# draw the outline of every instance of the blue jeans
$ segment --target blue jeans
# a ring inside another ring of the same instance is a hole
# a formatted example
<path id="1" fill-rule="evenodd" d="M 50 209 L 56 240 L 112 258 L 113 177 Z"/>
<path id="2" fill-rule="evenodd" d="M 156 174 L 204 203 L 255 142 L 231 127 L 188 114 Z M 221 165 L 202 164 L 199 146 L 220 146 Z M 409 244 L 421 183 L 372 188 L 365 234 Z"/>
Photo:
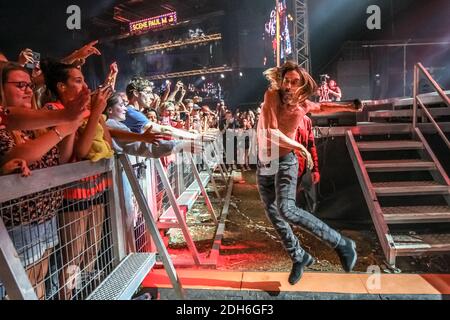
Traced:
<path id="1" fill-rule="evenodd" d="M 292 152 L 278 159 L 278 167 L 276 171 L 271 174 L 264 174 L 264 167 L 260 164 L 258 165 L 257 178 L 257 182 L 261 199 L 264 204 L 266 214 L 281 239 L 286 250 L 294 263 L 303 261 L 305 252 L 298 239 L 293 232 L 290 224 L 299 226 L 308 231 L 323 241 L 331 247 L 336 248 L 340 242 L 342 236 L 336 231 L 310 213 L 297 207 L 296 204 L 296 193 L 298 169 L 298 162 L 295 154 Z"/>
<path id="2" fill-rule="evenodd" d="M 45 252 L 59 244 L 57 219 L 54 217 L 39 224 L 34 224 L 20 225 L 8 230 L 8 232 L 15 247 L 24 268 L 26 268 L 42 259 Z"/>

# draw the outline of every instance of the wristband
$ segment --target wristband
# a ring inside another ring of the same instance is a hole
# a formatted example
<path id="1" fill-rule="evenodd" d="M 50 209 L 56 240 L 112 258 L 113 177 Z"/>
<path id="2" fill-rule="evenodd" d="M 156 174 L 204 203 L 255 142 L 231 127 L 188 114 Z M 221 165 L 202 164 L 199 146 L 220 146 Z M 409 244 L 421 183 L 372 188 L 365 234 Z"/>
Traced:
<path id="1" fill-rule="evenodd" d="M 55 128 L 51 129 L 54 131 L 60 140 L 61 142 L 63 139 L 63 138 L 60 132 Z"/>

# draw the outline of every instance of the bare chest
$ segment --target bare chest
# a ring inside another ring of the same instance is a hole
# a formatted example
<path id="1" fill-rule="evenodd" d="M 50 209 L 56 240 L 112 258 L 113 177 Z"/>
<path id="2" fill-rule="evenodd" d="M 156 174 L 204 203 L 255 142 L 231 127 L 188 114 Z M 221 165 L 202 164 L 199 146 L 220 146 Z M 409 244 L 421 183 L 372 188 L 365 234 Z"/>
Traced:
<path id="1" fill-rule="evenodd" d="M 281 106 L 278 111 L 278 121 L 280 129 L 283 129 L 290 132 L 295 131 L 299 125 L 303 123 L 302 119 L 304 118 L 305 114 L 304 109 L 298 105 L 294 107 L 288 106 Z"/>

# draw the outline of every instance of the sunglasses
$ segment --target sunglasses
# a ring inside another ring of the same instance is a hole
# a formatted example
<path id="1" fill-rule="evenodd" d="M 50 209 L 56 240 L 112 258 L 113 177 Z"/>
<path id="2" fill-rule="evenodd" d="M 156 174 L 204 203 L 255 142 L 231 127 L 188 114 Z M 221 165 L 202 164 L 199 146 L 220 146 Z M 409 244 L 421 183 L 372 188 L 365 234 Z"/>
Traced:
<path id="1" fill-rule="evenodd" d="M 17 88 L 18 88 L 24 91 L 27 89 L 25 88 L 31 88 L 29 89 L 33 90 L 37 87 L 36 86 L 34 83 L 24 82 L 5 82 L 11 84 L 15 84 Z"/>

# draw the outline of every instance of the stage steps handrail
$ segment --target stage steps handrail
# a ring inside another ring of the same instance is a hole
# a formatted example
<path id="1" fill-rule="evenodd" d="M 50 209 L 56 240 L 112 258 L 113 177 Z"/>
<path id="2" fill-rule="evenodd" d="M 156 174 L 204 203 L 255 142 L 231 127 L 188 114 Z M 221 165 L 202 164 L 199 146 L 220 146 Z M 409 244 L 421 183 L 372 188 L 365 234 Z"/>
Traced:
<path id="1" fill-rule="evenodd" d="M 450 99 L 444 91 L 420 62 L 415 65 L 414 70 L 414 83 L 413 94 L 414 98 L 413 105 L 413 130 L 417 129 L 417 125 L 418 105 L 423 109 L 423 113 L 427 116 L 428 120 L 432 123 L 436 130 L 447 146 L 450 150 L 450 142 L 443 131 L 430 112 L 423 102 L 419 95 L 419 85 L 420 75 L 423 74 L 431 84 L 448 108 L 450 108 Z"/>

